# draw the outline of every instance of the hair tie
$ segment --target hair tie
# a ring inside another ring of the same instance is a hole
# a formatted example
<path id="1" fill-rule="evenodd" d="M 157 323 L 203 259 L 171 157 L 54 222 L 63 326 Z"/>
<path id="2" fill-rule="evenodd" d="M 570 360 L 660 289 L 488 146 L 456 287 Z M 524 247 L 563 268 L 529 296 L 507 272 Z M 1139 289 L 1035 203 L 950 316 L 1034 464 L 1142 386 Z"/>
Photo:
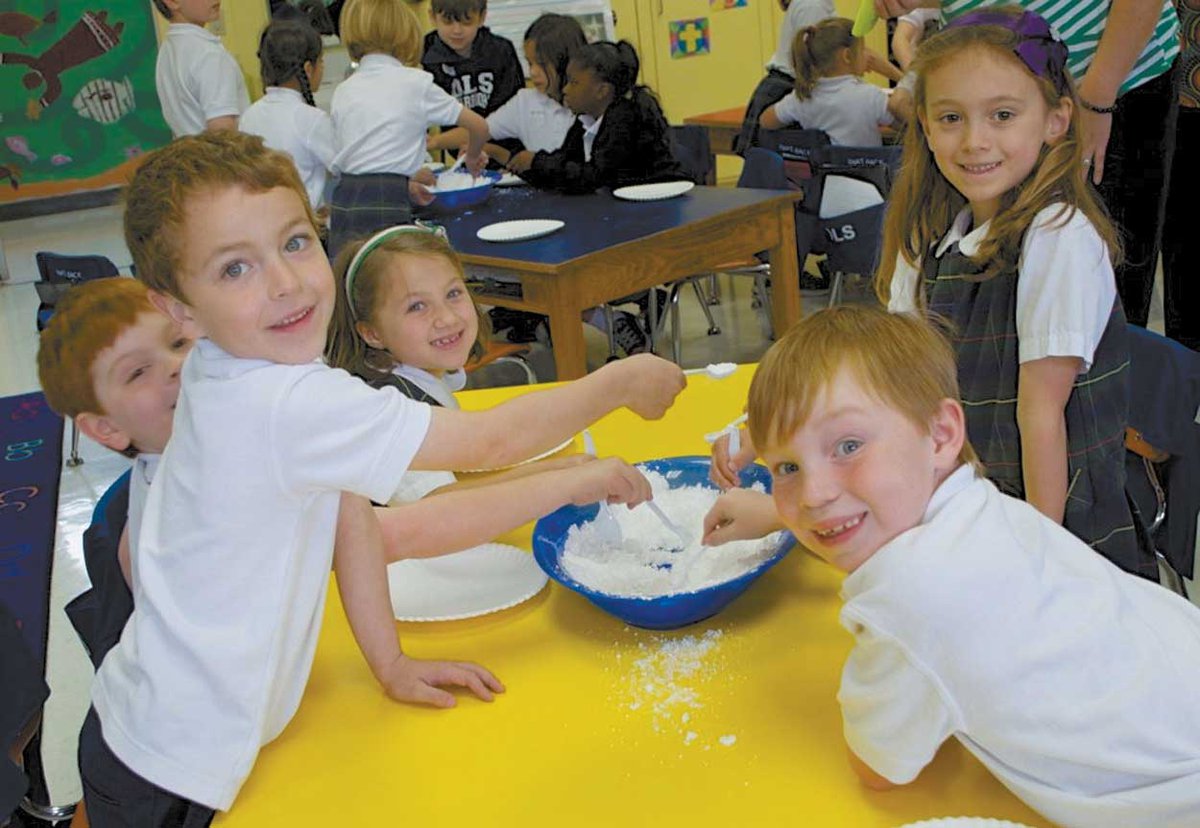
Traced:
<path id="1" fill-rule="evenodd" d="M 377 232 L 362 245 L 351 260 L 346 273 L 344 290 L 351 318 L 358 320 L 352 296 L 354 280 L 364 261 L 383 243 L 389 239 L 405 233 L 421 233 L 432 234 L 446 240 L 447 236 L 445 228 L 433 223 L 416 221 L 412 224 L 393 226 Z"/>
<path id="2" fill-rule="evenodd" d="M 965 14 L 948 24 L 945 29 L 959 28 L 980 25 L 992 25 L 1001 27 L 1015 34 L 1018 40 L 1013 52 L 1036 76 L 1050 80 L 1059 94 L 1066 94 L 1066 66 L 1069 50 L 1044 18 L 1034 12 L 1026 11 L 1017 16 L 995 11 L 986 10 Z"/>

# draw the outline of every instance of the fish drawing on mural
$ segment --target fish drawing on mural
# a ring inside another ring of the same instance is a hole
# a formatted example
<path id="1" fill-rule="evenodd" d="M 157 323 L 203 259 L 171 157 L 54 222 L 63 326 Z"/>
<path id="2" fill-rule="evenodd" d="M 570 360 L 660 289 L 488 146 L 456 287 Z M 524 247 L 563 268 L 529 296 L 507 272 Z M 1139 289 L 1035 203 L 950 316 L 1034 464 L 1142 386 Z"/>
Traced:
<path id="1" fill-rule="evenodd" d="M 27 37 L 42 26 L 56 23 L 58 15 L 57 11 L 51 11 L 40 19 L 28 14 L 17 12 L 0 12 L 0 36 L 5 36 L 19 40 L 23 45 L 27 45 Z"/>
<path id="2" fill-rule="evenodd" d="M 59 153 L 51 156 L 50 163 L 55 166 L 61 166 L 72 162 L 73 160 L 71 157 L 64 154 Z"/>
<path id="3" fill-rule="evenodd" d="M 41 54 L 36 56 L 15 52 L 0 52 L 0 66 L 20 65 L 28 68 L 21 81 L 26 89 L 33 90 L 44 84 L 45 89 L 36 101 L 31 101 L 27 114 L 36 119 L 42 110 L 54 103 L 62 93 L 61 74 L 113 50 L 119 43 L 124 23 L 108 24 L 108 11 L 93 12 L 88 10 L 66 33 Z"/>
<path id="4" fill-rule="evenodd" d="M 74 110 L 81 116 L 107 125 L 114 123 L 135 109 L 133 82 L 126 76 L 119 82 L 106 79 L 93 79 L 83 86 L 73 99 Z"/>
<path id="5" fill-rule="evenodd" d="M 38 156 L 31 149 L 26 138 L 20 135 L 10 135 L 5 138 L 5 144 L 9 150 L 31 162 L 37 161 Z"/>

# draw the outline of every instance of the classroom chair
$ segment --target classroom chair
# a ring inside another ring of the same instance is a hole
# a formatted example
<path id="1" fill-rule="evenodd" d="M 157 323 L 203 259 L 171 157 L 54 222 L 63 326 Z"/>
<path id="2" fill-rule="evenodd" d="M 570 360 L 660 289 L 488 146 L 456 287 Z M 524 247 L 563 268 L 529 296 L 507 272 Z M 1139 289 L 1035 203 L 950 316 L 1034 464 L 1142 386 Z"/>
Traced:
<path id="1" fill-rule="evenodd" d="M 871 275 L 875 271 L 882 242 L 882 228 L 887 199 L 900 162 L 901 150 L 899 146 L 869 147 L 829 146 L 813 148 L 808 159 L 811 175 L 800 209 L 806 215 L 806 227 L 815 223 L 818 232 L 812 236 L 812 246 L 808 252 L 825 254 L 825 270 L 831 274 L 829 306 L 839 301 L 845 274 Z"/>
<path id="2" fill-rule="evenodd" d="M 40 301 L 36 316 L 36 328 L 39 333 L 44 329 L 53 313 L 57 303 L 66 292 L 78 284 L 95 279 L 119 276 L 117 268 L 107 257 L 100 255 L 65 255 L 48 252 L 37 252 L 35 256 L 40 280 L 34 284 Z M 72 418 L 71 423 L 71 448 L 65 465 L 72 468 L 83 463 L 78 451 L 79 433 Z"/>
<path id="3" fill-rule="evenodd" d="M 488 339 L 484 341 L 484 352 L 477 357 L 472 357 L 465 366 L 465 371 L 470 374 L 488 365 L 499 364 L 506 364 L 513 365 L 521 369 L 526 379 L 527 384 L 537 384 L 538 378 L 527 358 L 530 351 L 530 345 L 523 343 L 511 343 Z"/>
<path id="4" fill-rule="evenodd" d="M 1130 371 L 1129 427 L 1126 432 L 1126 490 L 1142 515 L 1168 588 L 1186 596 L 1186 590 L 1180 576 L 1194 579 L 1197 517 L 1200 512 L 1200 403 L 1200 354 L 1159 334 L 1134 325 L 1129 325 Z"/>

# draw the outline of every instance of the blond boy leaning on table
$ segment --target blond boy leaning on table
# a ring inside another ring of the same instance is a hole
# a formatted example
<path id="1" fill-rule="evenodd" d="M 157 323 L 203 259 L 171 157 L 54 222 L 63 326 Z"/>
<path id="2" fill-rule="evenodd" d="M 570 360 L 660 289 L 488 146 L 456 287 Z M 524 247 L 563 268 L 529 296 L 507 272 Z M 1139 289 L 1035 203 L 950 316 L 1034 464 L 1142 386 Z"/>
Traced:
<path id="1" fill-rule="evenodd" d="M 282 731 L 299 704 L 315 650 L 335 539 L 356 541 L 353 570 L 375 575 L 354 598 L 371 611 L 388 598 L 379 526 L 366 499 L 386 500 L 407 468 L 505 466 L 549 448 L 620 405 L 648 418 L 662 415 L 685 384 L 679 367 L 653 357 L 613 364 L 575 383 L 516 399 L 486 412 L 434 411 L 389 389 L 376 390 L 319 362 L 333 305 L 333 279 L 302 183 L 287 156 L 264 148 L 260 138 L 238 133 L 209 133 L 178 140 L 148 156 L 127 188 L 125 238 L 154 303 L 198 339 L 184 366 L 172 435 L 148 498 L 133 571 L 134 615 L 98 671 L 79 758 L 92 825 L 208 825 L 216 810 L 230 807 L 262 747 Z M 616 466 L 599 497 L 636 503 L 650 495 L 642 477 Z M 407 659 L 399 666 L 411 682 L 436 681 L 436 663 Z"/>
<path id="2" fill-rule="evenodd" d="M 706 542 L 714 544 L 785 526 L 814 554 L 846 573 L 840 622 L 855 638 L 838 693 L 851 763 L 867 785 L 882 789 L 914 780 L 946 739 L 954 736 L 1018 797 L 1050 819 L 1067 826 L 1173 828 L 1197 825 L 1200 818 L 1200 722 L 1193 697 L 1200 684 L 1200 608 L 1159 586 L 1125 573 L 1023 501 L 1003 495 L 978 472 L 959 405 L 954 354 L 945 340 L 922 320 L 873 308 L 846 306 L 820 312 L 796 325 L 767 353 L 751 384 L 748 405 L 750 435 L 773 476 L 773 500 L 731 489 L 705 519 Z"/>

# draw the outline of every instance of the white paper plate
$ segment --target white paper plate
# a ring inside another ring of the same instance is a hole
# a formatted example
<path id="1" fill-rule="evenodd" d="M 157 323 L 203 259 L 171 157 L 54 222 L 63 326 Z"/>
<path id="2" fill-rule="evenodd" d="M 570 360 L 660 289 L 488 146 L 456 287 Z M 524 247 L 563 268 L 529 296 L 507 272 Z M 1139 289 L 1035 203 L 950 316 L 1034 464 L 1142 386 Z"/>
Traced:
<path id="1" fill-rule="evenodd" d="M 692 181 L 674 181 L 670 182 L 654 183 L 624 187 L 613 191 L 613 196 L 620 199 L 636 201 L 649 201 L 673 198 L 681 195 L 693 189 L 695 185 Z"/>
<path id="2" fill-rule="evenodd" d="M 477 232 L 477 237 L 482 240 L 492 242 L 507 242 L 531 239 L 547 235 L 556 231 L 564 226 L 564 221 L 553 219 L 528 219 L 507 221 L 491 224 L 481 228 Z"/>
<path id="3" fill-rule="evenodd" d="M 900 828 L 1029 828 L 1026 824 L 989 818 L 969 817 L 948 817 L 921 821 L 900 826 Z"/>
<path id="4" fill-rule="evenodd" d="M 541 460 L 556 454 L 563 450 L 572 444 L 575 438 L 573 437 L 565 440 L 556 446 L 535 456 L 519 462 L 505 466 L 479 469 L 462 469 L 457 471 L 464 473 L 477 473 L 495 471 L 499 471 L 524 465 Z"/>
<path id="5" fill-rule="evenodd" d="M 532 598 L 546 585 L 547 577 L 529 553 L 508 545 L 489 543 L 446 556 L 400 561 L 387 565 L 389 588 L 395 617 L 402 621 L 449 621 L 477 616 L 508 608 Z"/>
<path id="6" fill-rule="evenodd" d="M 495 182 L 495 186 L 500 187 L 522 186 L 528 183 L 519 176 L 513 173 L 507 171 L 502 173 L 499 179 Z"/>

